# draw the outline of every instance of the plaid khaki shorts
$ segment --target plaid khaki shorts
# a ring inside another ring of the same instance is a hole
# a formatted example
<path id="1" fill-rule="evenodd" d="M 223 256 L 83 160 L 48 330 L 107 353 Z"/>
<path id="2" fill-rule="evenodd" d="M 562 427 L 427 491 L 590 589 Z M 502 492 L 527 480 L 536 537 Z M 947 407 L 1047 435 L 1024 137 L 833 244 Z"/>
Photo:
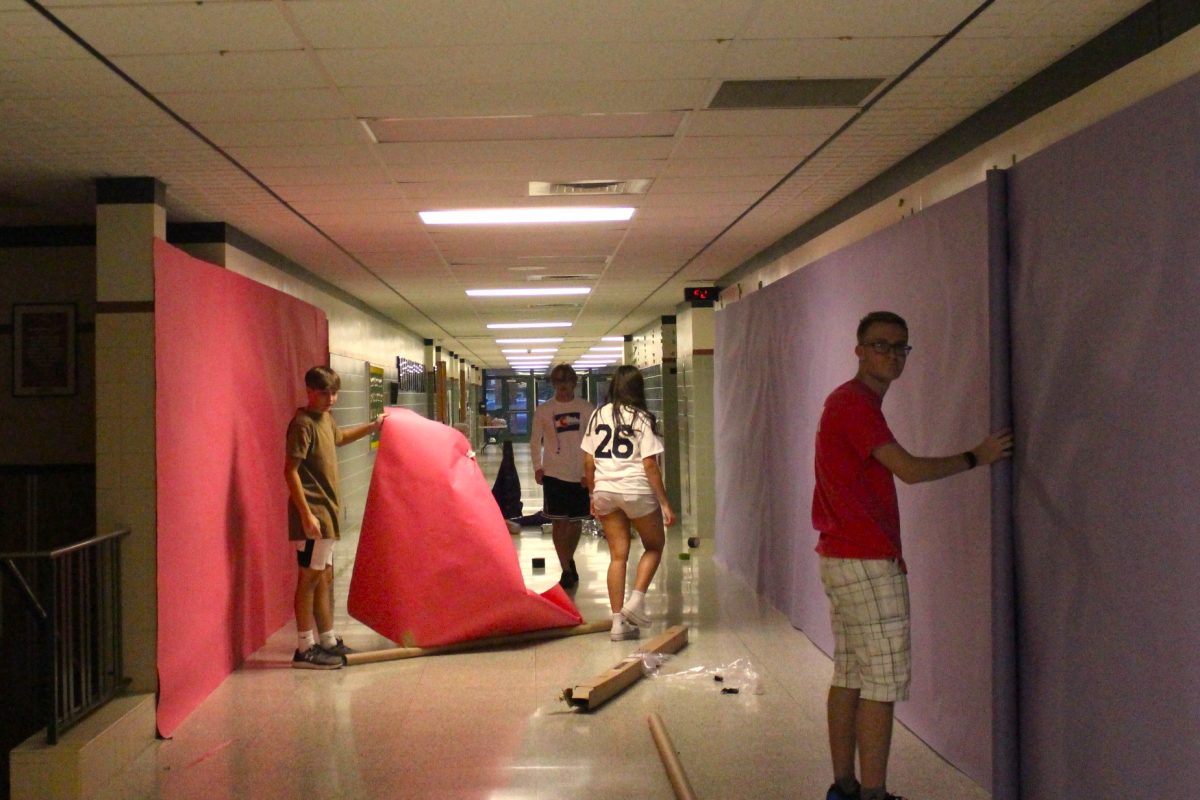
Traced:
<path id="1" fill-rule="evenodd" d="M 831 618 L 835 642 L 833 686 L 860 690 L 860 698 L 881 702 L 908 700 L 911 675 L 910 611 L 907 578 L 896 561 L 828 558 L 821 557 L 821 578 L 831 605 Z"/>

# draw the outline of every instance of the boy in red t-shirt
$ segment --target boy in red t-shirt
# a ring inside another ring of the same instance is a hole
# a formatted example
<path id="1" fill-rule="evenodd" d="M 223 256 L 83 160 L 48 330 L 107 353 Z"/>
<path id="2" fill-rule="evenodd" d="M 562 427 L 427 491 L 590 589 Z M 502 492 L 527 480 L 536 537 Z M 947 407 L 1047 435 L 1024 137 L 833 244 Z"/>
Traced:
<path id="1" fill-rule="evenodd" d="M 920 457 L 909 454 L 894 438 L 882 413 L 882 400 L 892 382 L 901 376 L 909 353 L 907 322 L 892 312 L 871 312 L 859 322 L 855 352 L 859 362 L 857 376 L 833 391 L 826 400 L 816 439 L 813 526 L 818 531 L 822 581 L 830 601 L 835 644 L 834 671 L 828 698 L 829 735 L 835 782 L 827 791 L 827 800 L 903 800 L 885 790 L 895 701 L 907 699 L 911 667 L 908 585 L 901 544 L 899 515 L 894 476 L 909 484 L 940 479 L 1011 456 L 1012 436 L 1007 430 L 991 435 L 970 451 L 946 457 Z M 855 776 L 856 748 L 861 766 L 861 783 Z"/>

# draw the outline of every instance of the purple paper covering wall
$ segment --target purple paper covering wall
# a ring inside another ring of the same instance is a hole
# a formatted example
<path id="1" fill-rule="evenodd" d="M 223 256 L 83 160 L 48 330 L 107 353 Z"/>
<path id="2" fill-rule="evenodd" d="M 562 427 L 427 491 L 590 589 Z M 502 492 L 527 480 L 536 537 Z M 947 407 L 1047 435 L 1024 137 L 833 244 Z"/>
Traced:
<path id="1" fill-rule="evenodd" d="M 716 381 L 717 559 L 743 576 L 827 652 L 832 648 L 827 602 L 820 585 L 811 516 L 814 437 L 826 394 L 856 373 L 855 332 L 858 320 L 870 310 L 890 309 L 907 318 L 914 350 L 902 378 L 892 385 L 884 403 L 885 414 L 900 443 L 916 455 L 947 455 L 972 447 L 990 430 L 988 187 L 980 185 L 819 261 L 717 313 Z M 992 541 L 989 471 L 979 470 L 939 482 L 899 488 L 904 545 L 913 599 L 914 677 L 911 701 L 897 707 L 903 722 L 982 786 L 992 785 Z"/>
<path id="2" fill-rule="evenodd" d="M 1064 141 L 1010 170 L 1012 245 L 1014 409 L 1019 449 L 1015 483 L 1021 704 L 1022 797 L 1031 800 L 1068 797 L 1188 796 L 1195 793 L 1194 765 L 1200 764 L 1200 593 L 1200 469 L 1195 403 L 1200 393 L 1200 220 L 1200 79 L 1190 79 Z"/>

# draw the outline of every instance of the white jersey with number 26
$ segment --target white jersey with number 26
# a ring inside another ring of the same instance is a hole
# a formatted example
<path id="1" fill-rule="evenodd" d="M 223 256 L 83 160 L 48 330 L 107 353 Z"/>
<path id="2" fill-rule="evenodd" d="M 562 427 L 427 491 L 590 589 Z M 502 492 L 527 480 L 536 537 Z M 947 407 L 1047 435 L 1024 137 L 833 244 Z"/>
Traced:
<path id="1" fill-rule="evenodd" d="M 592 455 L 595 463 L 595 491 L 604 491 L 622 494 L 653 495 L 642 463 L 642 459 L 664 452 L 663 440 L 651 430 L 649 416 L 624 406 L 621 410 L 621 426 L 614 425 L 613 405 L 609 403 L 600 407 L 593 415 L 587 427 L 581 446 L 582 450 Z"/>

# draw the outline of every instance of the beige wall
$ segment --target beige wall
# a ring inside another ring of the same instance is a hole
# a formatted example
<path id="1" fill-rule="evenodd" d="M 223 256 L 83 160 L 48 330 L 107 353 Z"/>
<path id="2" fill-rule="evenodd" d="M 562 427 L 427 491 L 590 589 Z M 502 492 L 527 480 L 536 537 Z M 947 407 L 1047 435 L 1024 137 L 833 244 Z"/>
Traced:
<path id="1" fill-rule="evenodd" d="M 155 390 L 155 324 L 152 310 L 114 310 L 96 315 L 96 509 L 97 533 L 128 526 L 132 533 L 122 541 L 121 552 L 124 664 L 133 692 L 148 692 L 157 689 L 157 496 Z M 156 203 L 98 204 L 97 210 L 95 279 L 98 303 L 152 303 L 154 299 L 154 240 L 165 238 L 165 209 Z"/>

